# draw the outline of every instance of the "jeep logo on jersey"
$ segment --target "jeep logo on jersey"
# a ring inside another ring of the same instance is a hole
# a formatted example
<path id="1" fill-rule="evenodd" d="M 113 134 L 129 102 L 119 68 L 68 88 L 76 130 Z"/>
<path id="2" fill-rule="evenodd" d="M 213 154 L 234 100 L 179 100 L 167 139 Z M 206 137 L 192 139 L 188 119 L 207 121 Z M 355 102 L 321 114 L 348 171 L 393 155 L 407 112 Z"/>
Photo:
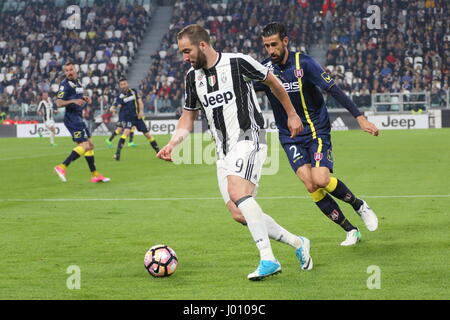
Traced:
<path id="1" fill-rule="evenodd" d="M 222 106 L 227 104 L 233 101 L 234 100 L 234 96 L 232 92 L 230 91 L 223 92 L 219 91 L 217 91 L 203 96 L 203 100 L 202 103 L 204 107 L 205 108 L 210 107 L 214 108 Z"/>

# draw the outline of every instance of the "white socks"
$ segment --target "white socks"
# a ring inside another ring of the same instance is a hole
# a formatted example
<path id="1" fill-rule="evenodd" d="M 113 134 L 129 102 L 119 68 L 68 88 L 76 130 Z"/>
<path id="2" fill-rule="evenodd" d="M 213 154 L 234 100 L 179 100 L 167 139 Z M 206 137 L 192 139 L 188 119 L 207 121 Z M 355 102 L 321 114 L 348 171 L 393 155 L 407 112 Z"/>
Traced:
<path id="1" fill-rule="evenodd" d="M 54 132 L 50 131 L 50 140 L 51 144 L 54 144 L 54 140 L 55 134 Z"/>
<path id="2" fill-rule="evenodd" d="M 246 220 L 248 228 L 260 252 L 261 260 L 265 260 L 276 261 L 274 256 L 272 250 L 265 221 L 263 211 L 253 197 L 249 196 L 240 200 L 236 203 L 239 209 L 240 209 Z"/>
<path id="3" fill-rule="evenodd" d="M 267 214 L 263 213 L 263 219 L 265 223 L 268 232 L 268 236 L 272 239 L 288 244 L 297 249 L 301 247 L 302 243 L 299 237 L 289 232 L 278 224 L 277 224 L 275 220 Z"/>

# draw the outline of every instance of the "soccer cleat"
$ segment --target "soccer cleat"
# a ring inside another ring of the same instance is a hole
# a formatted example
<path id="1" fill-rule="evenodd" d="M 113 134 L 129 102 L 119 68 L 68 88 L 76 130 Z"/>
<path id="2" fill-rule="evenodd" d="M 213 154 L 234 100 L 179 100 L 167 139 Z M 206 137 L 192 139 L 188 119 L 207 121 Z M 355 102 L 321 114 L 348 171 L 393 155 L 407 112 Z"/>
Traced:
<path id="1" fill-rule="evenodd" d="M 136 147 L 139 145 L 133 142 L 129 142 L 128 145 L 128 147 Z"/>
<path id="2" fill-rule="evenodd" d="M 120 161 L 120 154 L 117 153 L 113 155 L 113 159 L 117 160 L 115 161 Z"/>
<path id="3" fill-rule="evenodd" d="M 277 261 L 261 260 L 259 265 L 257 269 L 252 273 L 248 274 L 248 279 L 252 281 L 259 281 L 269 276 L 275 275 L 279 273 L 281 273 L 281 266 L 279 262 Z"/>
<path id="4" fill-rule="evenodd" d="M 67 179 L 65 175 L 66 174 L 66 170 L 61 167 L 58 165 L 54 167 L 54 170 L 57 174 L 61 180 L 61 181 L 66 182 L 67 182 Z"/>
<path id="5" fill-rule="evenodd" d="M 352 229 L 352 230 L 346 233 L 346 240 L 341 243 L 341 246 L 350 246 L 354 245 L 361 240 L 362 237 L 360 232 L 359 229 Z"/>
<path id="6" fill-rule="evenodd" d="M 366 227 L 369 231 L 373 231 L 377 230 L 378 226 L 378 219 L 375 213 L 374 212 L 363 199 L 363 203 L 361 206 L 357 211 L 360 216 L 362 219 Z"/>
<path id="7" fill-rule="evenodd" d="M 108 137 L 105 141 L 106 144 L 108 148 L 112 148 L 112 146 L 113 146 L 111 141 L 110 141 Z"/>
<path id="8" fill-rule="evenodd" d="M 310 240 L 304 237 L 299 237 L 302 243 L 301 247 L 295 250 L 295 253 L 297 258 L 300 262 L 300 268 L 303 270 L 311 270 L 313 267 L 313 261 L 311 256 L 310 255 L 310 246 L 311 248 Z"/>
<path id="9" fill-rule="evenodd" d="M 110 180 L 110 178 L 107 178 L 100 174 L 99 175 L 92 177 L 91 182 L 94 183 L 105 182 L 109 182 Z"/>

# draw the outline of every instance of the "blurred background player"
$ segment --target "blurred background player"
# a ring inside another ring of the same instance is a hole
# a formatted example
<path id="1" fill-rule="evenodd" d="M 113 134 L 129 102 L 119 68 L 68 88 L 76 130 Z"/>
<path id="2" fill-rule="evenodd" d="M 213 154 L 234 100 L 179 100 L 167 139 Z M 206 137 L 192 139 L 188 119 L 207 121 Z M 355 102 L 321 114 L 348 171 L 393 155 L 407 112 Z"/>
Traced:
<path id="1" fill-rule="evenodd" d="M 194 122 L 201 107 L 206 117 L 215 142 L 218 159 L 216 163 L 219 188 L 227 207 L 234 206 L 239 208 L 245 217 L 246 224 L 260 253 L 260 262 L 258 268 L 247 276 L 249 280 L 256 281 L 281 272 L 281 265 L 274 256 L 269 237 L 294 247 L 302 270 L 312 270 L 313 264 L 309 251 L 310 242 L 307 238 L 294 235 L 276 223 L 274 219 L 264 213 L 254 197 L 267 151 L 263 117 L 252 84 L 252 80 L 264 82 L 282 102 L 289 115 L 286 120 L 292 136 L 297 135 L 303 128 L 299 117 L 296 113 L 284 89 L 268 69 L 249 56 L 237 53 L 220 53 L 211 48 L 209 33 L 199 25 L 189 25 L 180 31 L 177 37 L 179 50 L 183 53 L 183 60 L 190 63 L 192 67 L 187 73 L 185 91 L 186 103 L 175 133 L 169 142 L 157 155 L 161 160 L 172 161 L 172 150 L 185 139 L 193 129 Z"/>
<path id="2" fill-rule="evenodd" d="M 42 99 L 39 103 L 37 110 L 37 113 L 43 117 L 43 121 L 46 127 L 49 131 L 50 142 L 51 146 L 56 147 L 55 141 L 56 127 L 55 129 L 54 113 L 58 112 L 53 107 L 53 103 L 49 96 L 47 92 L 43 92 L 41 97 Z"/>
<path id="3" fill-rule="evenodd" d="M 56 102 L 58 108 L 65 108 L 64 124 L 71 134 L 73 140 L 77 145 L 63 163 L 54 167 L 55 171 L 63 182 L 67 182 L 66 174 L 66 170 L 69 165 L 80 157 L 84 155 L 92 175 L 91 182 L 95 183 L 100 182 L 107 182 L 111 179 L 103 177 L 96 169 L 94 154 L 94 145 L 91 139 L 91 135 L 85 123 L 82 118 L 82 111 L 86 103 L 91 103 L 91 98 L 83 95 L 84 90 L 78 78 L 78 75 L 73 62 L 67 62 L 63 68 L 66 78 L 60 84 Z"/>
<path id="4" fill-rule="evenodd" d="M 284 85 L 295 108 L 297 113 L 301 118 L 305 128 L 297 137 L 290 137 L 290 133 L 286 125 L 287 116 L 281 104 L 268 87 L 260 83 L 255 83 L 255 89 L 265 92 L 271 104 L 277 126 L 279 130 L 279 138 L 293 170 L 304 184 L 315 203 L 326 216 L 346 231 L 346 239 L 340 245 L 347 246 L 356 244 L 361 238 L 361 233 L 345 216 L 337 203 L 330 195 L 351 205 L 363 221 L 369 231 L 375 231 L 379 225 L 377 217 L 364 200 L 357 198 L 351 190 L 340 180 L 330 175 L 333 171 L 333 165 L 330 122 L 325 102 L 320 89 L 324 90 L 334 98 L 355 117 L 361 129 L 375 136 L 379 134 L 377 127 L 366 119 L 347 95 L 336 85 L 334 81 L 312 57 L 299 52 L 289 52 L 288 47 L 289 41 L 285 26 L 279 23 L 270 23 L 263 28 L 262 37 L 265 48 L 270 57 L 261 62 L 272 71 Z"/>
<path id="5" fill-rule="evenodd" d="M 141 97 L 137 90 L 129 88 L 127 79 L 122 78 L 119 82 L 120 94 L 116 99 L 115 107 L 120 107 L 119 115 L 123 111 L 122 126 L 123 132 L 118 144 L 114 159 L 118 161 L 120 160 L 121 152 L 126 139 L 130 133 L 133 126 L 139 131 L 142 132 L 149 142 L 152 148 L 157 152 L 159 152 L 159 147 L 154 137 L 150 133 L 144 121 L 144 105 Z"/>
<path id="6" fill-rule="evenodd" d="M 112 142 L 116 136 L 121 134 L 123 132 L 124 122 L 124 117 L 125 109 L 117 105 L 117 97 L 116 100 L 113 106 L 111 106 L 110 111 L 114 114 L 118 113 L 118 120 L 116 124 L 116 128 L 113 132 L 110 137 L 105 140 L 106 144 L 107 144 L 108 148 L 112 148 Z M 131 147 L 135 147 L 138 145 L 133 142 L 134 138 L 134 132 L 136 131 L 136 127 L 134 126 L 130 129 L 128 146 Z"/>

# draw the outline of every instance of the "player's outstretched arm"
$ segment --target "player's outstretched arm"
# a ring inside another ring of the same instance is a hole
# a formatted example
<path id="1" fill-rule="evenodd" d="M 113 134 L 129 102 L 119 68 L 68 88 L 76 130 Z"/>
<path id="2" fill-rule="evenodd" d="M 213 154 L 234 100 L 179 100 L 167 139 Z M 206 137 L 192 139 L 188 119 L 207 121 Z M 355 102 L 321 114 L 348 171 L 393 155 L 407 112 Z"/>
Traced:
<path id="1" fill-rule="evenodd" d="M 269 72 L 266 80 L 262 82 L 270 88 L 272 92 L 275 96 L 282 104 L 288 116 L 288 127 L 291 133 L 291 138 L 295 137 L 304 129 L 301 120 L 292 104 L 288 94 L 282 85 L 273 74 Z"/>
<path id="2" fill-rule="evenodd" d="M 197 118 L 198 112 L 197 110 L 191 111 L 185 109 L 182 114 L 178 122 L 176 130 L 168 144 L 161 149 L 156 156 L 163 160 L 172 162 L 173 161 L 172 157 L 172 153 L 173 149 L 185 139 L 190 133 L 193 129 L 194 125 L 194 122 Z"/>

